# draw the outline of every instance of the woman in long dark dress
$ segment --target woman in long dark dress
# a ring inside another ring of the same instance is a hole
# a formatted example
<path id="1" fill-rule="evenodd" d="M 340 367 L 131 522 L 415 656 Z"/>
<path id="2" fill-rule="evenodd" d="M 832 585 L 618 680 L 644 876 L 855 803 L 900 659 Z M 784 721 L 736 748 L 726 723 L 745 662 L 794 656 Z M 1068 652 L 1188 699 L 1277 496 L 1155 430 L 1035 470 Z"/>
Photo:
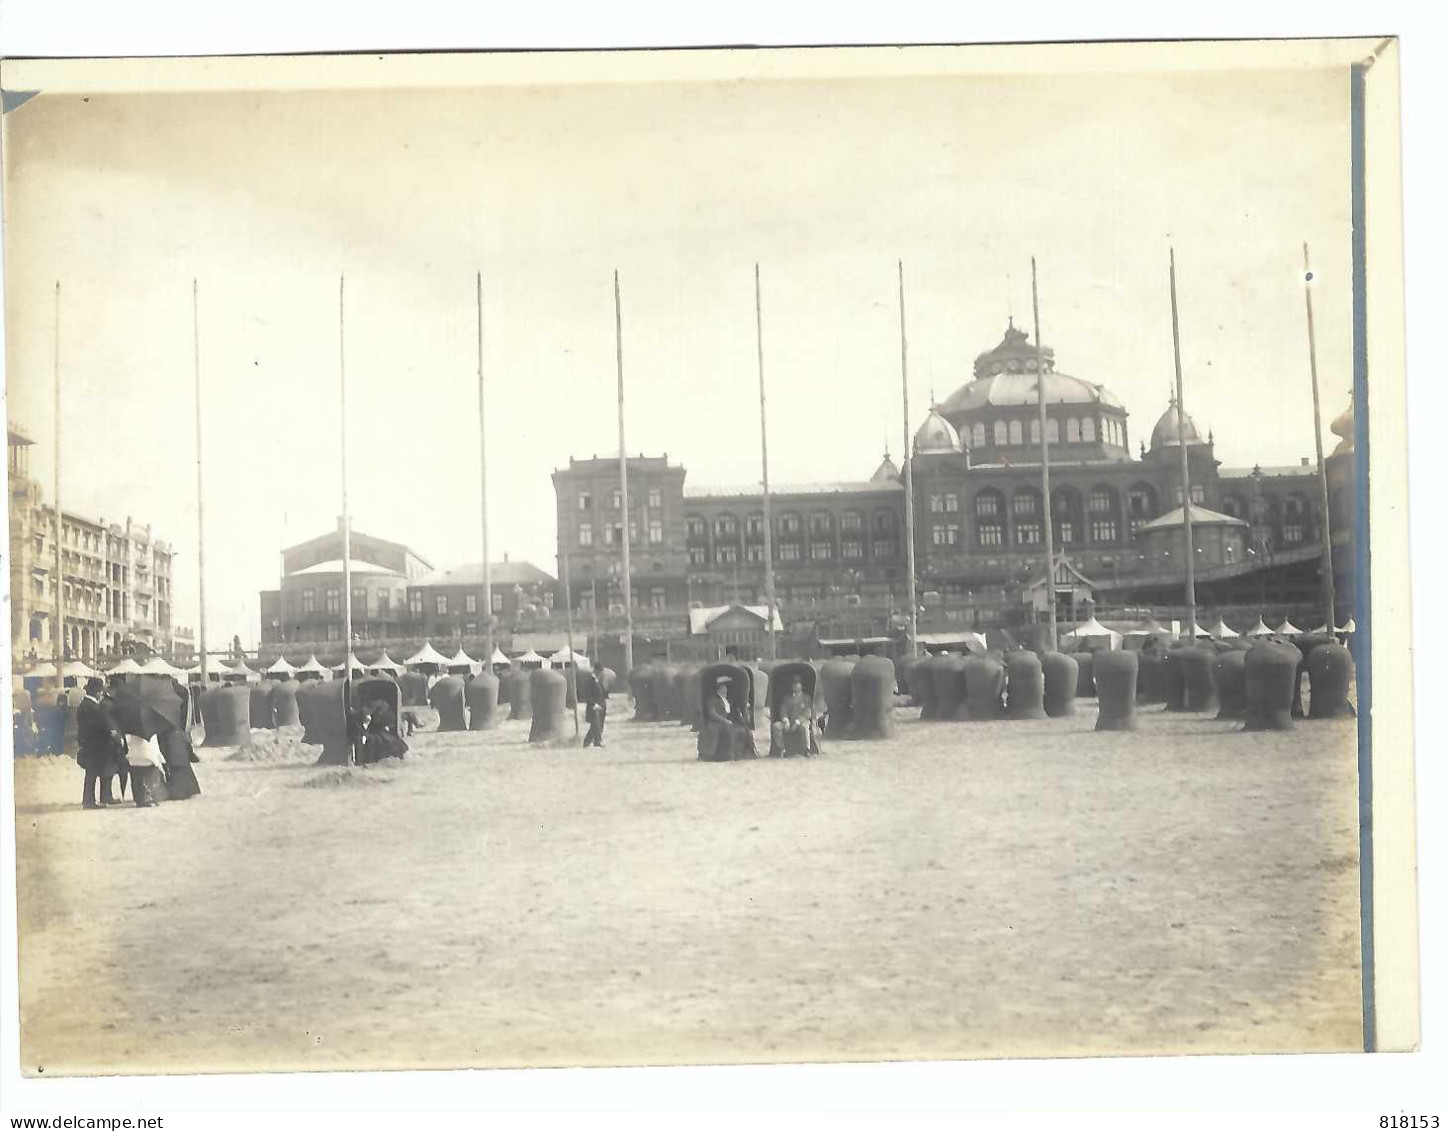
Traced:
<path id="1" fill-rule="evenodd" d="M 399 736 L 397 719 L 393 709 L 384 701 L 374 701 L 369 711 L 364 740 L 365 761 L 370 764 L 389 757 L 402 758 L 408 749 L 407 743 Z"/>

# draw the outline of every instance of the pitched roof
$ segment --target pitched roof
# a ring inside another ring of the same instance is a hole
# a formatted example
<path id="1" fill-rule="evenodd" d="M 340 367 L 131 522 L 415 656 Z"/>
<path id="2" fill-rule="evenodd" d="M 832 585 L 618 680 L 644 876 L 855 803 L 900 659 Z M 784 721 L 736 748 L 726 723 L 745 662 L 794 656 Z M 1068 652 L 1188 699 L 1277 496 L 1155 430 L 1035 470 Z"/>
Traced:
<path id="1" fill-rule="evenodd" d="M 753 616 L 764 625 L 769 621 L 769 611 L 767 606 L 750 606 L 734 604 L 704 608 L 693 608 L 689 610 L 689 628 L 692 635 L 705 633 L 713 622 L 733 610 L 741 610 Z M 784 631 L 778 609 L 775 616 L 775 631 Z"/>
<path id="2" fill-rule="evenodd" d="M 1190 517 L 1194 525 L 1218 525 L 1249 526 L 1244 520 L 1196 505 L 1190 505 Z M 1139 531 L 1148 531 L 1182 526 L 1184 519 L 1184 508 L 1180 505 L 1166 513 L 1142 525 Z"/>
<path id="3" fill-rule="evenodd" d="M 288 576 L 300 576 L 324 574 L 342 574 L 344 562 L 340 559 L 331 559 L 299 570 Z M 404 576 L 392 569 L 356 559 L 351 559 L 348 572 L 358 574 L 386 575 L 398 577 Z"/>
<path id="4" fill-rule="evenodd" d="M 509 561 L 490 563 L 490 582 L 492 586 L 548 584 L 555 580 L 552 576 L 529 561 Z M 430 573 L 414 583 L 415 586 L 481 586 L 483 582 L 482 562 L 471 562 Z"/>

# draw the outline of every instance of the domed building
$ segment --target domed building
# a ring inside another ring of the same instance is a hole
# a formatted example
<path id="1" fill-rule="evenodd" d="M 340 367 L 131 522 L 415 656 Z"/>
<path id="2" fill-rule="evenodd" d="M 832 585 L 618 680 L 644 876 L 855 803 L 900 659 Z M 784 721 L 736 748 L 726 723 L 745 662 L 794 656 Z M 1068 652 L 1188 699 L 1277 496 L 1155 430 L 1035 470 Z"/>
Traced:
<path id="1" fill-rule="evenodd" d="M 1308 458 L 1290 466 L 1229 468 L 1218 465 L 1212 431 L 1183 411 L 1173 395 L 1134 454 L 1125 403 L 1103 384 L 1058 370 L 1053 349 L 1038 350 L 1010 320 L 999 344 L 975 357 L 970 380 L 928 408 L 910 443 L 917 585 L 925 625 L 1022 625 L 1036 616 L 1048 521 L 1057 558 L 1066 561 L 1075 594 L 1090 589 L 1101 611 L 1152 608 L 1171 618 L 1183 599 L 1184 547 L 1171 520 L 1143 529 L 1189 505 L 1202 520 L 1194 533 L 1200 606 L 1243 630 L 1266 608 L 1269 616 L 1314 615 L 1319 513 L 1315 470 Z M 905 477 L 888 452 L 868 479 L 771 486 L 771 548 L 776 590 L 787 626 L 808 622 L 846 636 L 868 622 L 876 633 L 900 625 L 907 592 Z M 633 599 L 660 617 L 659 632 L 685 604 L 759 603 L 764 590 L 765 518 L 759 482 L 733 487 L 684 486 L 685 468 L 654 457 L 629 459 Z M 617 555 L 620 519 L 604 502 L 617 494 L 618 461 L 573 461 L 555 475 L 561 567 L 567 544 L 575 601 Z M 1051 498 L 1042 500 L 1039 381 L 1045 391 Z M 1184 499 L 1181 442 L 1186 445 L 1190 487 Z M 1064 618 L 1072 614 L 1066 590 L 1058 589 Z"/>
<path id="2" fill-rule="evenodd" d="M 933 409 L 954 427 L 974 454 L 975 463 L 1031 463 L 1040 460 L 1039 378 L 1037 349 L 1010 320 L 1002 341 L 991 350 L 979 355 L 974 362 L 974 378 Z M 1042 381 L 1045 386 L 1047 438 L 1051 460 L 1129 460 L 1127 413 L 1119 399 L 1102 385 L 1056 371 L 1053 349 L 1042 348 Z"/>

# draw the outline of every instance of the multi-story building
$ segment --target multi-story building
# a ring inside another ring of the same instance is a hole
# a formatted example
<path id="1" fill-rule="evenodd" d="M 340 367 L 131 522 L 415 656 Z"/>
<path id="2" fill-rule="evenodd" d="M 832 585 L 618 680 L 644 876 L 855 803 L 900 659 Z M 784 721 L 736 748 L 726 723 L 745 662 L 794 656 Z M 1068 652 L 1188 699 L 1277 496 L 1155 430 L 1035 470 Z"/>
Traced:
<path id="1" fill-rule="evenodd" d="M 353 636 L 356 642 L 421 642 L 425 639 L 456 640 L 486 635 L 489 621 L 483 613 L 482 567 L 478 562 L 440 571 L 415 550 L 403 544 L 355 531 L 350 533 Z M 260 592 L 261 640 L 263 647 L 298 644 L 310 647 L 335 643 L 341 649 L 343 615 L 342 520 L 335 530 L 283 550 L 283 574 L 279 588 Z M 511 625 L 520 620 L 546 619 L 555 602 L 555 579 L 529 562 L 505 559 L 490 566 L 492 613 L 495 625 Z"/>
<path id="2" fill-rule="evenodd" d="M 173 552 L 169 544 L 155 537 L 149 525 L 126 519 L 123 525 L 64 511 L 59 522 L 65 655 L 93 662 L 118 659 L 121 655 L 159 653 L 184 662 L 193 651 L 191 632 L 174 624 Z M 10 566 L 13 656 L 21 666 L 53 656 L 57 515 L 30 472 L 29 459 L 34 442 L 12 422 L 8 428 Z"/>
<path id="3" fill-rule="evenodd" d="M 261 642 L 266 645 L 290 642 L 341 641 L 343 617 L 343 520 L 339 518 L 335 530 L 282 550 L 283 572 L 279 589 L 260 592 Z M 349 535 L 353 630 L 361 639 L 403 636 L 410 615 L 408 587 L 433 571 L 433 565 L 408 546 L 353 530 Z"/>
<path id="4" fill-rule="evenodd" d="M 1105 386 L 1058 371 L 1053 350 L 1042 350 L 1051 484 L 1050 509 L 1042 501 L 1037 349 L 1010 322 L 1001 343 L 976 358 L 972 379 L 930 410 L 915 436 L 912 453 L 917 587 L 924 607 L 954 609 L 984 623 L 1020 620 L 1034 579 L 1043 573 L 1045 522 L 1051 521 L 1055 546 L 1104 603 L 1122 605 L 1180 601 L 1185 573 L 1180 434 L 1186 446 L 1201 602 L 1218 604 L 1313 603 L 1322 517 L 1315 469 L 1307 458 L 1289 467 L 1223 468 L 1215 457 L 1214 438 L 1171 402 L 1133 455 L 1127 407 Z M 867 480 L 772 487 L 772 550 L 777 596 L 787 620 L 828 616 L 856 607 L 904 610 L 907 590 L 903 477 L 887 455 Z M 764 507 L 760 488 L 689 488 L 683 467 L 639 456 L 628 460 L 632 597 L 638 610 L 762 601 L 764 588 Z M 573 601 L 582 609 L 593 582 L 606 577 L 611 604 L 619 601 L 620 534 L 618 460 L 576 460 L 554 473 L 561 577 L 566 557 Z"/>

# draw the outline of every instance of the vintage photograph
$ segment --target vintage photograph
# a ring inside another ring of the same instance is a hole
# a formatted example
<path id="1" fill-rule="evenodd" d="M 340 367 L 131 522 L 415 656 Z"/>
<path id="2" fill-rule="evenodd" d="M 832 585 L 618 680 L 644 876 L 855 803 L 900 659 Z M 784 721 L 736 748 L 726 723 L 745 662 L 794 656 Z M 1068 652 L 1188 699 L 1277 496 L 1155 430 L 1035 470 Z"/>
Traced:
<path id="1" fill-rule="evenodd" d="M 1414 932 L 1412 858 L 1377 889 L 1372 789 L 1410 790 L 1369 712 L 1408 699 L 1408 637 L 1375 616 L 1407 583 L 1406 561 L 1370 553 L 1370 529 L 1402 499 L 1403 370 L 1396 365 L 1398 251 L 1365 235 L 1398 210 L 1397 53 L 1392 39 L 1271 42 L 6 62 L 3 125 L 10 642 L 21 1073 L 46 1076 L 1373 1051 L 1414 1045 L 1414 965 L 1395 964 L 1399 997 L 1377 994 L 1375 939 Z"/>

